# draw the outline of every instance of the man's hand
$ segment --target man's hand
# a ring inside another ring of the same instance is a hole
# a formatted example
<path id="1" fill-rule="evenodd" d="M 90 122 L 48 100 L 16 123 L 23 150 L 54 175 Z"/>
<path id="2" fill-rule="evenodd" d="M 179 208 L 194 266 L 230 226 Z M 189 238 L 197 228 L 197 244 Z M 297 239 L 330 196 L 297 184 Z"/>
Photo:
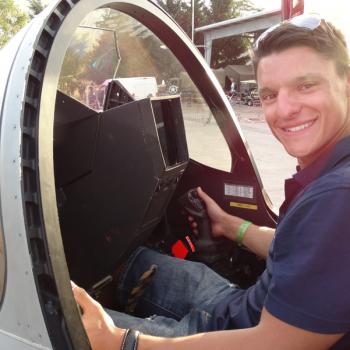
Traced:
<path id="1" fill-rule="evenodd" d="M 114 350 L 120 348 L 122 338 L 125 331 L 114 326 L 113 322 L 109 315 L 104 311 L 102 307 L 98 302 L 91 298 L 89 294 L 83 289 L 79 287 L 73 282 L 71 282 L 74 296 L 76 301 L 82 310 L 82 320 L 90 342 L 93 350 Z"/>
<path id="2" fill-rule="evenodd" d="M 205 202 L 207 211 L 211 222 L 212 233 L 214 237 L 218 237 L 223 236 L 233 241 L 236 241 L 238 229 L 244 220 L 239 217 L 231 215 L 222 210 L 218 204 L 199 187 L 197 188 L 198 196 Z M 275 232 L 275 230 L 268 227 L 258 226 L 250 224 L 244 236 L 243 244 L 251 251 L 260 256 L 266 258 L 268 254 L 269 248 Z M 200 234 L 197 228 L 198 226 L 193 217 L 189 217 L 192 229 L 195 234 Z"/>
<path id="3" fill-rule="evenodd" d="M 197 191 L 199 196 L 205 203 L 208 215 L 211 221 L 212 234 L 215 237 L 225 236 L 227 239 L 235 240 L 236 232 L 239 226 L 243 221 L 241 218 L 230 215 L 220 208 L 220 206 L 198 186 Z M 194 233 L 198 234 L 197 224 L 193 218 L 189 217 L 190 222 Z"/>

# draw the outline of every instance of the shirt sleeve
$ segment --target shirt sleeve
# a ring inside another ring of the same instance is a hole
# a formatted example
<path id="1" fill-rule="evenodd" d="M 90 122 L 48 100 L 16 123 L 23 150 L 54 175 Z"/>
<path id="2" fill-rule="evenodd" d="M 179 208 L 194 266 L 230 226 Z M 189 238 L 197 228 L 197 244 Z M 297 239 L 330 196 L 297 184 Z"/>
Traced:
<path id="1" fill-rule="evenodd" d="M 271 314 L 287 323 L 303 329 L 319 333 L 330 334 L 350 332 L 350 280 L 348 272 L 350 264 L 350 188 L 345 188 L 326 191 L 310 196 L 293 207 L 281 221 L 277 230 L 272 257 L 272 277 L 265 303 L 265 307 Z"/>

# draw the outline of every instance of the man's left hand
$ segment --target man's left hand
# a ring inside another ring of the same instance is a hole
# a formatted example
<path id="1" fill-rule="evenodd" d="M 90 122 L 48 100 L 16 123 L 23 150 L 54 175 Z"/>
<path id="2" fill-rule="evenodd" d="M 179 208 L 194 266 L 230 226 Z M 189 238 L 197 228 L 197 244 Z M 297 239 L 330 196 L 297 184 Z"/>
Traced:
<path id="1" fill-rule="evenodd" d="M 74 296 L 76 301 L 82 310 L 82 320 L 90 342 L 93 350 L 114 350 L 120 348 L 122 338 L 125 330 L 115 327 L 112 319 L 104 310 L 102 306 L 96 301 L 83 289 L 79 287 L 73 282 L 71 282 Z"/>

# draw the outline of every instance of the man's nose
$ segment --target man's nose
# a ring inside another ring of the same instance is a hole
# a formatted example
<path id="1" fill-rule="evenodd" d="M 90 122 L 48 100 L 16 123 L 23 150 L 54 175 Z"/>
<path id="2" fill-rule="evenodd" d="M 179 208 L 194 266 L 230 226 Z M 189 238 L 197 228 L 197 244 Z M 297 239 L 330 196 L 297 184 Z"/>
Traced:
<path id="1" fill-rule="evenodd" d="M 301 105 L 296 96 L 292 92 L 288 91 L 280 91 L 277 97 L 277 103 L 278 115 L 279 115 L 284 118 L 291 118 L 295 116 L 300 110 L 301 109 Z"/>

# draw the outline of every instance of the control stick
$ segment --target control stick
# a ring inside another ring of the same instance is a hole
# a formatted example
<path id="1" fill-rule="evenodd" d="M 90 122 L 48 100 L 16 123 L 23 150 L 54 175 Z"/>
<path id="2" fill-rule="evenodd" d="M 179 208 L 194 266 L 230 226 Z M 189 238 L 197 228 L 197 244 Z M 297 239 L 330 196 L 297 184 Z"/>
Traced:
<path id="1" fill-rule="evenodd" d="M 197 253 L 195 254 L 197 259 L 206 263 L 211 264 L 218 260 L 226 250 L 222 244 L 226 244 L 226 240 L 222 238 L 213 238 L 211 231 L 211 223 L 206 208 L 205 204 L 199 196 L 196 188 L 191 189 L 179 198 L 179 203 L 186 211 L 190 215 L 195 219 L 198 225 L 199 236 L 196 238 L 195 244 Z"/>

